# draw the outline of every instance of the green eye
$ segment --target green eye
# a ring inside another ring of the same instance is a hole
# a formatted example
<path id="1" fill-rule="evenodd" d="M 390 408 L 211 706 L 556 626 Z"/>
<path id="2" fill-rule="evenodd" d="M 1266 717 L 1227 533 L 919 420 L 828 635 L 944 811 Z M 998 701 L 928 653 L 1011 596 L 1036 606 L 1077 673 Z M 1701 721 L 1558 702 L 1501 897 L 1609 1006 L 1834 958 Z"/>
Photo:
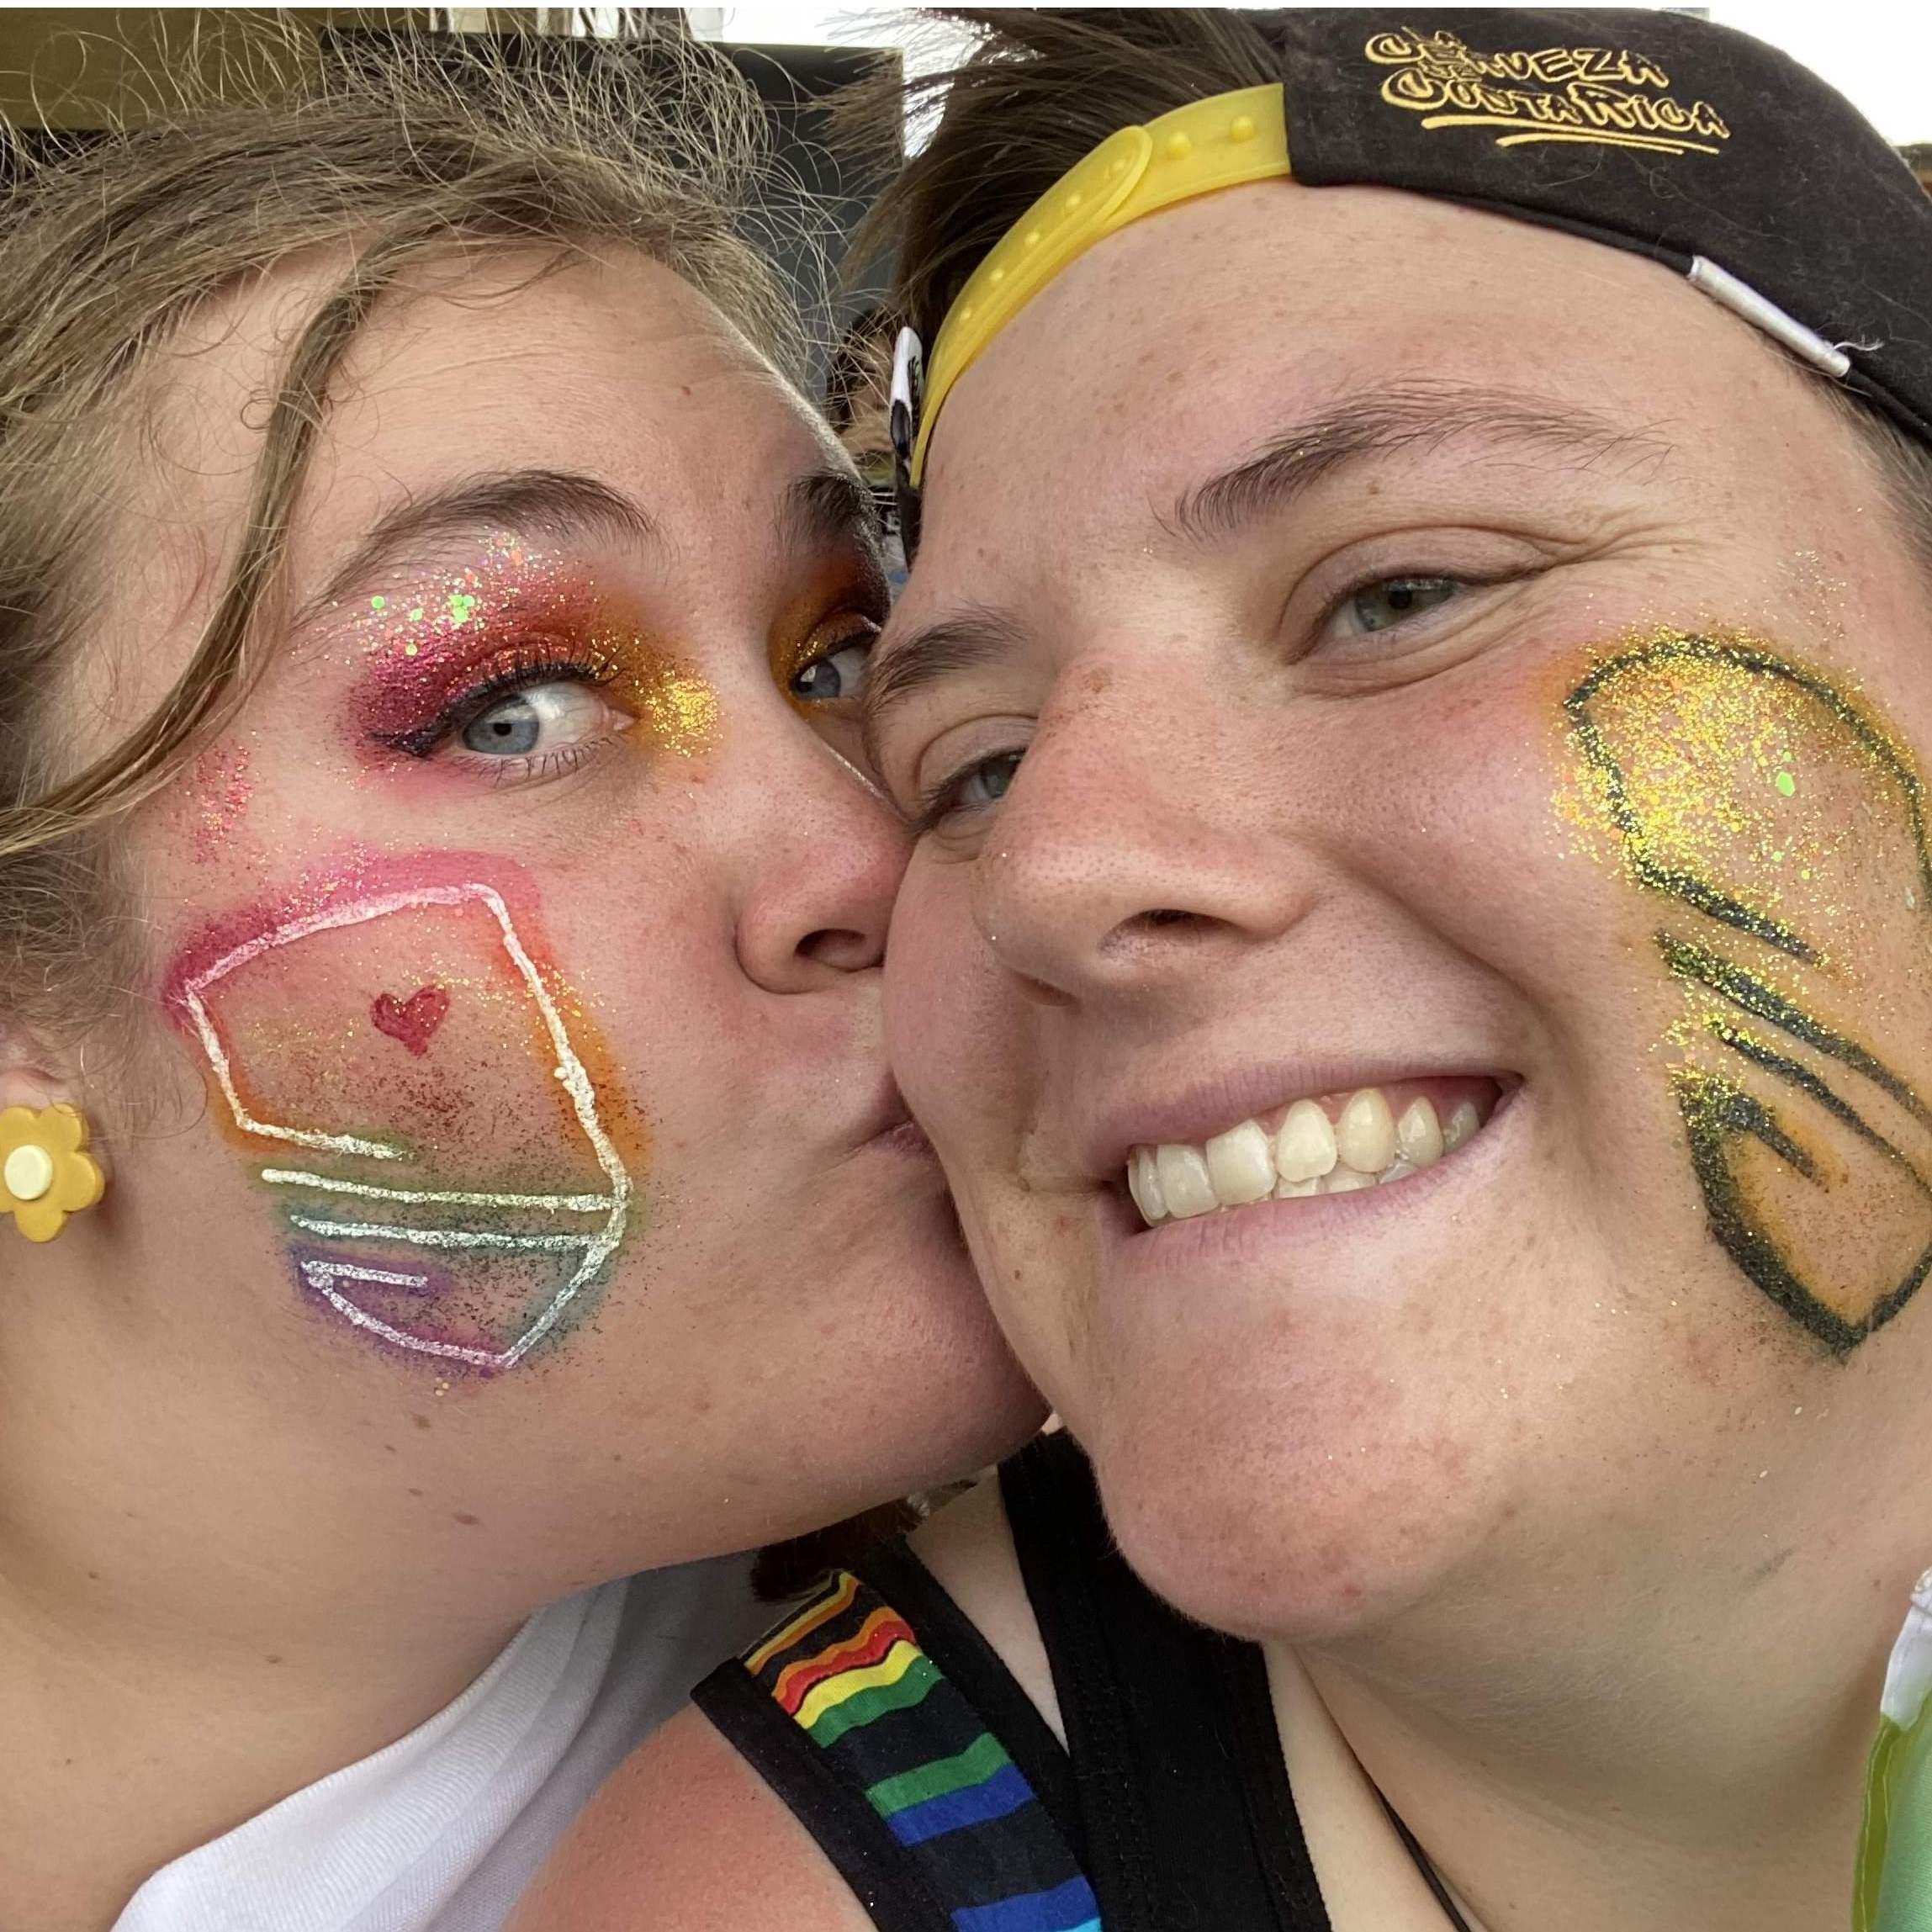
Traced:
<path id="1" fill-rule="evenodd" d="M 1378 581 L 1356 592 L 1349 605 L 1362 629 L 1369 633 L 1389 628 L 1448 601 L 1464 586 L 1458 580 L 1442 577 L 1401 576 Z"/>
<path id="2" fill-rule="evenodd" d="M 1004 752 L 975 766 L 959 781 L 955 793 L 956 802 L 969 809 L 996 802 L 1005 796 L 1019 770 L 1024 754 L 1021 751 Z"/>

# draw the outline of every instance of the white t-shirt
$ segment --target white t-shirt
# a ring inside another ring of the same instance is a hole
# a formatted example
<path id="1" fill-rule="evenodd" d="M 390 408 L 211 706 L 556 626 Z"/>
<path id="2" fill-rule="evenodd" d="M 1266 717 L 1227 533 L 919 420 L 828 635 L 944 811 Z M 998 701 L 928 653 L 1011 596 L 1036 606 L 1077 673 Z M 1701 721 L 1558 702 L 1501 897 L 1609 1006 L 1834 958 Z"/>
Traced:
<path id="1" fill-rule="evenodd" d="M 598 1785 L 645 1734 L 676 1712 L 693 1683 L 721 1659 L 750 1644 L 773 1614 L 750 1597 L 748 1559 L 726 1559 L 643 1575 L 569 1598 L 537 1614 L 468 1690 L 420 1728 L 372 1756 L 331 1775 L 154 1874 L 118 1919 L 114 1932 L 496 1932 L 552 1847 Z"/>

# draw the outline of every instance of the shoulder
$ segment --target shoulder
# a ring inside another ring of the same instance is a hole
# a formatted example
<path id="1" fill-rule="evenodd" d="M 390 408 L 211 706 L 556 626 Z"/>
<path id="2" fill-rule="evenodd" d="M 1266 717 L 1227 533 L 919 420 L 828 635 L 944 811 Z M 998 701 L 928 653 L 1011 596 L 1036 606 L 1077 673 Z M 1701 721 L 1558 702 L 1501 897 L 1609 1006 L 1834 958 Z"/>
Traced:
<path id="1" fill-rule="evenodd" d="M 506 1932 L 871 1932 L 874 1923 L 806 1827 L 702 1712 L 690 1707 L 655 1734 L 606 1782 L 551 1858 Z M 997 1481 L 987 1479 L 929 1519 L 912 1541 L 918 1559 L 1057 1731 L 1050 1667 L 1030 1611 Z M 832 1612 L 849 1618 L 865 1610 L 832 1591 L 776 1631 L 753 1657 L 763 1671 L 783 1670 L 790 1651 L 799 1654 L 793 1666 L 814 1674 Z"/>
<path id="2" fill-rule="evenodd" d="M 699 1711 L 687 1708 L 647 1742 L 609 1779 L 551 1858 L 507 1932 L 580 1932 L 587 1924 L 617 1932 L 871 1932 L 871 1920 L 806 1830 Z"/>

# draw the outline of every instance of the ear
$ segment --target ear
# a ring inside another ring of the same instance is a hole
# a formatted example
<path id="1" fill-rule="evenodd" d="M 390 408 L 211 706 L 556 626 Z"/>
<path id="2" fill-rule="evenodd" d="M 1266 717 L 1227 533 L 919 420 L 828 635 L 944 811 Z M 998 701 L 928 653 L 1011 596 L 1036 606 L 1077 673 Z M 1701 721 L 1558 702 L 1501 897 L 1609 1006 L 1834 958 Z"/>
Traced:
<path id="1" fill-rule="evenodd" d="M 71 1106 L 93 1122 L 99 1109 L 89 1094 L 82 1053 L 78 1049 L 60 1045 L 22 1027 L 0 1014 L 0 1112 L 19 1106 L 37 1113 L 60 1102 Z M 87 1151 L 104 1169 L 109 1162 L 98 1137 L 90 1139 Z"/>

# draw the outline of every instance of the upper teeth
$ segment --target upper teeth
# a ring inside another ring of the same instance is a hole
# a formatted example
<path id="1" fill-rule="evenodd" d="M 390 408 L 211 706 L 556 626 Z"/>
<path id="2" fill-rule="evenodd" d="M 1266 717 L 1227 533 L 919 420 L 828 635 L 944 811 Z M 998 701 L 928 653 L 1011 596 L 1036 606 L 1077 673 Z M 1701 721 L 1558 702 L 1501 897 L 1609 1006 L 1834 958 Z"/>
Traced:
<path id="1" fill-rule="evenodd" d="M 1273 1132 L 1257 1119 L 1247 1120 L 1198 1146 L 1184 1143 L 1135 1146 L 1128 1162 L 1128 1188 L 1147 1224 L 1190 1217 L 1261 1200 L 1340 1192 L 1400 1180 L 1432 1163 L 1469 1138 L 1482 1124 L 1477 1106 L 1467 1098 L 1458 1103 L 1443 1120 L 1427 1094 L 1411 1098 L 1398 1119 L 1380 1088 L 1364 1088 L 1347 1097 L 1333 1121 L 1321 1103 L 1306 1098 L 1292 1103 Z"/>

